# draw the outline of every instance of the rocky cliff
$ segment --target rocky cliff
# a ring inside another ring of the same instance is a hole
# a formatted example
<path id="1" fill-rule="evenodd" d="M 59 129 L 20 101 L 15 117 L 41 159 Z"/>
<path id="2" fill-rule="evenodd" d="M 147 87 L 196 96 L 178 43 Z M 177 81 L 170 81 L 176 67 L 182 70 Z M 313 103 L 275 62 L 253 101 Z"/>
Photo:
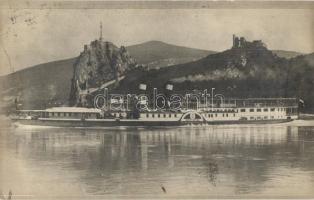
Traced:
<path id="1" fill-rule="evenodd" d="M 90 91 L 95 90 L 100 87 L 109 82 L 113 82 L 117 83 L 120 77 L 124 76 L 127 72 L 136 67 L 136 61 L 131 57 L 125 47 L 121 47 L 119 48 L 110 42 L 105 42 L 101 40 L 96 40 L 87 45 L 84 46 L 84 50 L 77 59 L 74 65 L 74 71 L 71 85 L 70 100 L 70 105 L 75 106 L 87 106 L 88 103 L 85 98 L 86 94 L 90 93 Z"/>

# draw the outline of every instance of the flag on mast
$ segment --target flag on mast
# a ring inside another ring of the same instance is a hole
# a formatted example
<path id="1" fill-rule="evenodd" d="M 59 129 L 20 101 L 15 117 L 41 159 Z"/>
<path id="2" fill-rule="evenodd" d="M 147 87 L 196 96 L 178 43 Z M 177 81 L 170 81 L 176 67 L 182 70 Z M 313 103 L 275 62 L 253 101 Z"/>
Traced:
<path id="1" fill-rule="evenodd" d="M 166 86 L 166 90 L 168 90 L 172 91 L 173 89 L 173 85 L 171 84 L 167 84 Z"/>
<path id="2" fill-rule="evenodd" d="M 140 90 L 146 90 L 147 89 L 147 85 L 145 84 L 140 84 L 139 87 Z"/>
<path id="3" fill-rule="evenodd" d="M 303 99 L 300 98 L 299 101 L 299 106 L 304 107 L 305 107 L 305 103 Z"/>

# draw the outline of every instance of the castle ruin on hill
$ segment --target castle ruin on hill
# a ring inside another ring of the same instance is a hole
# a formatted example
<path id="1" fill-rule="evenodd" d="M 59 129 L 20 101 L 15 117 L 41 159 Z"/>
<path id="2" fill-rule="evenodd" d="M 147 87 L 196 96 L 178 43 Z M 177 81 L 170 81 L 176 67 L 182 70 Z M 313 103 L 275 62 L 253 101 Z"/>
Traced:
<path id="1" fill-rule="evenodd" d="M 263 47 L 266 48 L 266 45 L 260 40 L 253 40 L 252 42 L 246 41 L 247 40 L 243 37 L 239 37 L 234 34 L 233 35 L 233 44 L 232 48 L 259 48 Z"/>

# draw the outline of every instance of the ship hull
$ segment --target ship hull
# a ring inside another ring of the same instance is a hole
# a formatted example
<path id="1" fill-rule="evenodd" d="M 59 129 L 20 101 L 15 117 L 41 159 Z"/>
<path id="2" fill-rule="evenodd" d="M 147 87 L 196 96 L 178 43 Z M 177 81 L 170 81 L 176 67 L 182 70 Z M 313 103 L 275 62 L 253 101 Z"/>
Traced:
<path id="1" fill-rule="evenodd" d="M 22 119 L 15 119 L 13 121 L 19 124 L 26 125 L 43 126 L 66 127 L 110 127 L 133 126 L 157 127 L 164 126 L 173 126 L 196 125 L 215 125 L 238 124 L 265 124 L 282 123 L 292 121 L 291 119 L 264 120 L 240 121 L 239 120 L 235 121 L 227 120 L 229 121 L 189 121 L 191 122 L 185 121 L 153 121 L 131 120 L 56 120 Z"/>

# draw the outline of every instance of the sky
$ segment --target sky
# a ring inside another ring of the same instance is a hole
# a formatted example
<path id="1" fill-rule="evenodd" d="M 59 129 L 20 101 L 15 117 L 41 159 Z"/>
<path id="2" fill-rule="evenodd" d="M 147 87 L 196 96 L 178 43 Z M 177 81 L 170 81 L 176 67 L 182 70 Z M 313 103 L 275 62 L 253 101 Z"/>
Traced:
<path id="1" fill-rule="evenodd" d="M 314 10 L 306 9 L 97 9 L 0 9 L 0 76 L 37 64 L 78 56 L 84 45 L 99 37 L 99 23 L 103 23 L 103 38 L 116 44 L 127 46 L 155 40 L 177 45 L 201 49 L 222 51 L 231 47 L 232 43 L 232 34 L 243 36 L 248 40 L 263 40 L 269 49 L 286 50 L 308 53 L 314 52 Z"/>

